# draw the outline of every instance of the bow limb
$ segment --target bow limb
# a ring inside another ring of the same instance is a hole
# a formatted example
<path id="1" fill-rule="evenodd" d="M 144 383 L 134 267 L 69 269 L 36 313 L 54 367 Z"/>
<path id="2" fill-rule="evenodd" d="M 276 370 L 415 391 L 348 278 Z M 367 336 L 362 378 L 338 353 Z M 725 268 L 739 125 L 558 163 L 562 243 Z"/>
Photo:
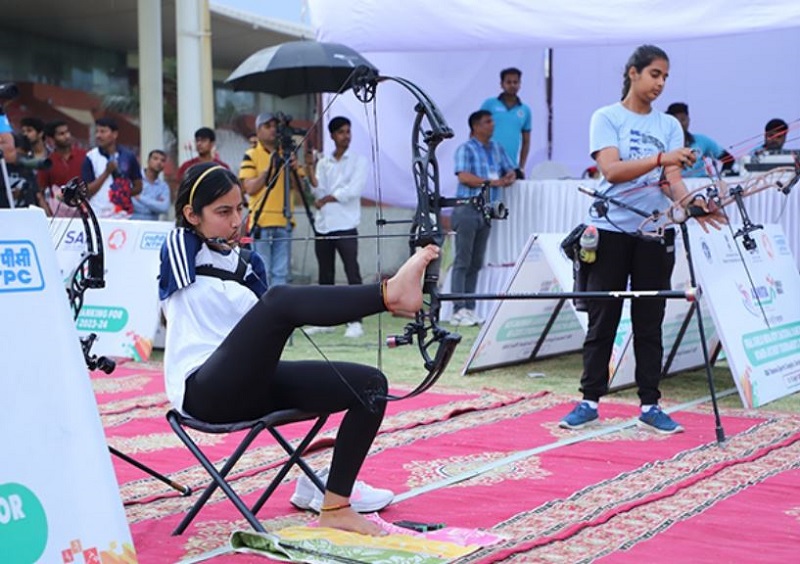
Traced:
<path id="1" fill-rule="evenodd" d="M 412 166 L 417 198 L 417 203 L 411 223 L 409 242 L 410 252 L 415 252 L 416 248 L 432 244 L 442 247 L 445 233 L 441 224 L 441 201 L 439 167 L 435 152 L 440 142 L 455 136 L 439 109 L 430 97 L 414 83 L 400 77 L 377 77 L 377 82 L 392 81 L 404 87 L 416 100 L 415 110 L 416 114 L 412 130 Z M 387 338 L 390 347 L 409 344 L 416 341 L 427 374 L 413 390 L 401 396 L 387 395 L 388 400 L 399 400 L 417 396 L 432 387 L 447 367 L 461 336 L 448 331 L 439 325 L 440 306 L 438 287 L 440 272 L 440 259 L 429 264 L 424 276 L 423 293 L 428 297 L 421 310 L 416 313 L 414 321 L 407 324 L 402 335 Z"/>

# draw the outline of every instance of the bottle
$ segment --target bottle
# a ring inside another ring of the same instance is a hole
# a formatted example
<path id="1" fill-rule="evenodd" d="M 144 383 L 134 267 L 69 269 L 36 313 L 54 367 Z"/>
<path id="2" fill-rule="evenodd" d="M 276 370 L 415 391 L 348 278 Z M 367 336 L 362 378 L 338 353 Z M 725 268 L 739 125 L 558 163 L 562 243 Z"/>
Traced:
<path id="1" fill-rule="evenodd" d="M 593 225 L 589 225 L 584 229 L 579 242 L 580 246 L 579 257 L 582 262 L 589 263 L 595 262 L 596 258 L 596 252 L 599 242 L 599 234 L 596 227 Z"/>

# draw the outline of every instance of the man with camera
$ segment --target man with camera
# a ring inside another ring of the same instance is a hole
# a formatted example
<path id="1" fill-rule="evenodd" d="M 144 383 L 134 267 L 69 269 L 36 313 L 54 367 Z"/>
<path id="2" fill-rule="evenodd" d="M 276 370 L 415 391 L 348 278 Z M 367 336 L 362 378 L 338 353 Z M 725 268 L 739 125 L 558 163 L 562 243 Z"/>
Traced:
<path id="1" fill-rule="evenodd" d="M 99 218 L 129 219 L 134 210 L 132 197 L 142 192 L 142 181 L 141 168 L 135 155 L 130 151 L 117 145 L 118 125 L 112 118 L 101 118 L 95 121 L 95 139 L 98 146 L 88 152 L 82 167 L 82 178 L 86 182 L 90 199 L 89 203 Z"/>
<path id="2" fill-rule="evenodd" d="M 488 182 L 489 202 L 483 202 L 490 207 L 500 200 L 500 189 L 511 186 L 517 178 L 515 165 L 501 145 L 491 140 L 494 129 L 494 122 L 491 112 L 483 109 L 470 114 L 468 121 L 471 133 L 470 139 L 455 151 L 455 172 L 459 181 L 456 193 L 456 199 L 469 199 L 473 201 L 457 205 L 453 211 L 451 221 L 455 236 L 455 257 L 452 269 L 451 288 L 453 293 L 475 294 L 479 272 L 482 268 L 490 231 L 490 222 L 483 208 L 472 203 L 486 192 L 483 188 Z M 458 326 L 472 326 L 481 322 L 475 315 L 475 300 L 454 301 L 454 312 L 450 324 Z"/>
<path id="3" fill-rule="evenodd" d="M 250 195 L 249 202 L 248 231 L 253 235 L 253 247 L 265 260 L 270 286 L 286 284 L 289 278 L 292 230 L 294 225 L 291 189 L 299 189 L 297 175 L 287 173 L 296 171 L 297 163 L 294 155 L 288 116 L 263 112 L 256 119 L 257 146 L 246 151 L 239 170 L 239 176 L 246 194 Z"/>

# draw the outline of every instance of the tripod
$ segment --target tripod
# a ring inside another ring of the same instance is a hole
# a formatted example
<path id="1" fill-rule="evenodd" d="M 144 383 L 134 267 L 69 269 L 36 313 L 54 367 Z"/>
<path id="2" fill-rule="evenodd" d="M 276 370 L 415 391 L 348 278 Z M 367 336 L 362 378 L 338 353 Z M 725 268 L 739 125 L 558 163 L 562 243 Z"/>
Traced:
<path id="1" fill-rule="evenodd" d="M 303 184 L 296 170 L 292 168 L 291 157 L 294 153 L 294 144 L 290 137 L 284 134 L 279 134 L 279 146 L 272 155 L 269 165 L 264 194 L 257 209 L 252 217 L 252 223 L 248 234 L 253 242 L 253 247 L 256 247 L 255 241 L 259 239 L 258 234 L 262 228 L 259 224 L 259 220 L 264 210 L 266 203 L 277 183 L 277 179 L 282 177 L 283 203 L 282 214 L 285 220 L 285 227 L 291 231 L 293 214 L 291 206 L 291 186 L 293 182 L 298 191 L 315 238 L 318 234 L 314 226 L 314 218 L 302 188 Z M 288 249 L 288 273 L 291 274 L 291 250 Z M 269 257 L 271 262 L 273 249 L 269 249 Z M 291 235 L 287 238 L 287 244 L 291 245 Z"/>

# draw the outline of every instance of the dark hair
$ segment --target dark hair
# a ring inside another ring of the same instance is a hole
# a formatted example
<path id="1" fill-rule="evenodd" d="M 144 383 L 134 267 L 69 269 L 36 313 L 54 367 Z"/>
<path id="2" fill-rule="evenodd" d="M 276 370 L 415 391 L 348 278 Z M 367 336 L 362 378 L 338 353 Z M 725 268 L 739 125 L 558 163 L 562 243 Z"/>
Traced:
<path id="1" fill-rule="evenodd" d="M 352 124 L 348 118 L 342 116 L 338 116 L 331 119 L 328 125 L 328 129 L 331 134 L 337 131 L 342 127 L 346 125 L 350 126 Z"/>
<path id="2" fill-rule="evenodd" d="M 21 119 L 20 124 L 21 127 L 30 127 L 34 129 L 40 133 L 44 131 L 45 124 L 40 118 L 34 117 L 25 117 Z"/>
<path id="3" fill-rule="evenodd" d="M 500 76 L 501 82 L 504 81 L 505 77 L 510 74 L 515 75 L 521 78 L 522 72 L 517 68 L 513 67 L 509 67 L 509 68 L 504 69 L 500 72 Z"/>
<path id="4" fill-rule="evenodd" d="M 479 110 L 469 115 L 468 121 L 471 133 L 473 130 L 474 125 L 478 123 L 483 117 L 492 115 L 490 111 L 484 110 Z"/>
<path id="5" fill-rule="evenodd" d="M 779 118 L 773 118 L 766 123 L 765 129 L 765 133 L 772 134 L 780 134 L 788 131 L 788 124 L 783 120 Z"/>
<path id="6" fill-rule="evenodd" d="M 215 143 L 216 138 L 214 130 L 208 127 L 201 127 L 196 131 L 194 135 L 195 139 L 205 139 Z"/>
<path id="7" fill-rule="evenodd" d="M 675 116 L 677 114 L 683 113 L 684 114 L 689 115 L 688 104 L 681 102 L 676 102 L 669 105 L 666 111 L 667 114 Z"/>
<path id="8" fill-rule="evenodd" d="M 118 131 L 119 128 L 117 122 L 112 118 L 107 117 L 103 117 L 95 120 L 95 126 L 100 127 L 106 127 L 114 131 Z"/>
<path id="9" fill-rule="evenodd" d="M 159 154 L 163 156 L 166 160 L 167 155 L 166 155 L 165 151 L 164 151 L 160 149 L 152 149 L 148 154 L 148 161 L 152 156 L 154 154 Z"/>
<path id="10" fill-rule="evenodd" d="M 622 100 L 624 100 L 630 89 L 631 83 L 629 75 L 629 70 L 633 67 L 637 72 L 641 72 L 644 68 L 650 65 L 654 60 L 661 59 L 669 62 L 669 59 L 665 51 L 658 47 L 653 45 L 645 44 L 638 47 L 629 58 L 624 69 L 623 77 Z"/>
<path id="11" fill-rule="evenodd" d="M 44 130 L 46 136 L 50 137 L 54 137 L 58 128 L 64 126 L 68 126 L 67 122 L 61 119 L 57 119 L 47 123 Z"/>
<path id="12" fill-rule="evenodd" d="M 180 184 L 175 203 L 176 227 L 194 228 L 185 218 L 182 209 L 188 204 L 191 196 L 191 207 L 195 214 L 201 214 L 203 208 L 227 193 L 236 186 L 240 186 L 239 180 L 231 171 L 215 162 L 197 163 L 189 168 Z"/>

